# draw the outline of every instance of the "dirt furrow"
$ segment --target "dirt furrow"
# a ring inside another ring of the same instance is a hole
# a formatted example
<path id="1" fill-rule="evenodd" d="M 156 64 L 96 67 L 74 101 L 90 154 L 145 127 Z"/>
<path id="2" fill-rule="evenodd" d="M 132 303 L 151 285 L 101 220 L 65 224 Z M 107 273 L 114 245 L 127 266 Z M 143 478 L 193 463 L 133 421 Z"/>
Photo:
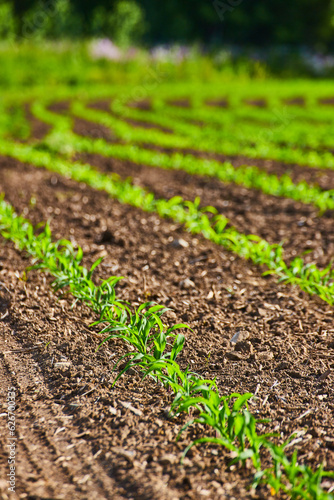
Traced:
<path id="1" fill-rule="evenodd" d="M 25 112 L 27 121 L 30 123 L 31 130 L 29 139 L 35 141 L 39 141 L 43 140 L 45 136 L 49 133 L 51 129 L 51 125 L 46 123 L 41 120 L 37 119 L 32 113 L 30 108 L 32 107 L 28 104 L 26 104 L 25 107 Z"/>
<path id="2" fill-rule="evenodd" d="M 328 210 L 322 217 L 314 207 L 287 199 L 266 195 L 260 191 L 244 188 L 231 184 L 225 184 L 215 179 L 203 176 L 191 175 L 182 171 L 165 170 L 158 168 L 139 165 L 126 161 L 94 155 L 77 155 L 77 158 L 106 173 L 117 172 L 123 179 L 131 177 L 135 183 L 155 193 L 157 197 L 168 199 L 178 195 L 187 200 L 193 200 L 199 196 L 203 206 L 211 205 L 217 208 L 219 212 L 226 216 L 239 231 L 248 234 L 257 234 L 271 243 L 279 243 L 283 241 L 287 260 L 306 251 L 310 252 L 304 257 L 307 262 L 315 261 L 320 266 L 326 266 L 334 253 L 333 212 Z"/>
<path id="3" fill-rule="evenodd" d="M 163 148 L 150 144 L 142 145 L 149 149 L 159 151 L 170 154 L 177 151 L 183 154 L 190 154 L 200 158 L 215 160 L 222 163 L 229 162 L 236 168 L 244 166 L 255 166 L 262 170 L 279 177 L 286 174 L 291 178 L 294 183 L 298 183 L 304 181 L 310 184 L 317 185 L 324 190 L 334 189 L 334 170 L 317 168 L 285 163 L 269 159 L 255 158 L 251 158 L 241 155 L 227 155 L 205 152 L 193 149 L 169 148 Z"/>
<path id="4" fill-rule="evenodd" d="M 95 139 L 101 138 L 111 143 L 120 142 L 113 133 L 110 128 L 102 125 L 79 118 L 74 118 L 73 132 L 85 137 L 89 137 Z"/>

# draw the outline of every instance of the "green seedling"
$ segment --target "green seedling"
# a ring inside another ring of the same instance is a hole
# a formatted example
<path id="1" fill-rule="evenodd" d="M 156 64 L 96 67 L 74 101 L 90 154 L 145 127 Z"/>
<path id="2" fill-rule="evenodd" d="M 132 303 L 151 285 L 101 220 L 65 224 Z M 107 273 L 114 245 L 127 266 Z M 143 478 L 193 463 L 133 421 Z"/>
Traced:
<path id="1" fill-rule="evenodd" d="M 134 365 L 140 365 L 141 369 L 158 360 L 166 359 L 175 360 L 177 356 L 182 349 L 185 340 L 184 335 L 173 333 L 176 329 L 189 328 L 186 324 L 178 324 L 166 329 L 161 320 L 161 316 L 169 309 L 151 302 L 143 304 L 132 312 L 129 307 L 125 306 L 119 307 L 114 319 L 109 321 L 109 324 L 101 332 L 101 334 L 109 334 L 100 345 L 114 338 L 119 339 L 130 345 L 133 350 L 122 357 L 116 365 L 124 359 L 130 358 L 125 367 L 119 374 L 114 383 L 115 384 L 121 375 Z M 166 347 L 170 349 L 165 353 Z M 102 323 L 100 321 L 94 324 Z"/>
<path id="2" fill-rule="evenodd" d="M 277 494 L 282 491 L 287 494 L 290 498 L 298 500 L 332 500 L 333 496 L 322 489 L 321 484 L 323 478 L 334 478 L 334 472 L 324 471 L 321 465 L 314 471 L 309 467 L 298 463 L 297 451 L 293 452 L 291 459 L 288 458 L 285 453 L 285 448 L 289 442 L 293 439 L 293 435 L 281 445 L 277 445 L 269 441 L 264 441 L 264 446 L 269 449 L 273 462 L 273 466 L 268 469 L 259 471 L 255 474 L 253 484 L 255 487 L 261 482 L 269 485 L 274 493 Z"/>

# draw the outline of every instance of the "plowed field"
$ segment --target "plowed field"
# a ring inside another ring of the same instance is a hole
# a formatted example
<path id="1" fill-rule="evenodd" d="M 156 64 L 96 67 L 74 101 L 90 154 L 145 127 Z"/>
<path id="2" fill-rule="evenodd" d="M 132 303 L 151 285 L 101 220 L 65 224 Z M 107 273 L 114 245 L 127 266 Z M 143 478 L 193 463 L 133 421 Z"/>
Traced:
<path id="1" fill-rule="evenodd" d="M 253 393 L 247 408 L 256 418 L 271 420 L 258 425 L 258 433 L 273 432 L 271 440 L 279 445 L 296 432 L 285 452 L 289 459 L 296 450 L 299 464 L 310 466 L 314 472 L 321 463 L 326 471 L 334 471 L 334 291 L 332 261 L 334 253 L 334 151 L 332 107 L 321 103 L 321 92 L 309 101 L 307 92 L 301 101 L 283 91 L 272 103 L 268 95 L 250 95 L 246 88 L 236 96 L 228 91 L 215 95 L 190 95 L 170 90 L 141 100 L 121 99 L 115 94 L 51 96 L 15 104 L 22 112 L 15 120 L 10 99 L 3 110 L 0 146 L 0 191 L 8 204 L 41 232 L 39 224 L 49 221 L 53 241 L 65 238 L 83 251 L 83 265 L 88 268 L 100 257 L 104 258 L 93 275 L 96 284 L 112 276 L 125 277 L 116 285 L 117 297 L 135 307 L 151 301 L 171 309 L 164 314 L 163 324 L 186 323 L 184 347 L 177 358 L 182 371 L 188 367 L 203 379 L 216 381 L 220 394 Z M 264 482 L 255 489 L 251 487 L 255 470 L 251 460 L 229 465 L 236 453 L 216 444 L 205 443 L 192 447 L 181 464 L 182 453 L 192 440 L 206 436 L 217 437 L 216 431 L 201 423 L 192 425 L 175 441 L 179 431 L 199 410 L 170 415 L 174 395 L 169 386 L 147 376 L 134 365 L 112 384 L 125 364 L 115 364 L 130 348 L 119 338 L 103 343 L 102 324 L 91 326 L 98 318 L 93 310 L 64 290 L 53 292 L 51 274 L 37 269 L 25 271 L 34 263 L 31 256 L 6 236 L 0 213 L 0 342 L 1 346 L 0 383 L 4 403 L 1 415 L 0 439 L 2 478 L 0 484 L 1 499 L 11 498 L 6 476 L 9 472 L 7 388 L 15 387 L 16 489 L 17 498 L 60 499 L 159 499 L 330 498 L 334 480 L 324 475 L 320 482 L 323 488 L 313 495 L 308 485 L 301 488 L 302 493 L 280 490 Z M 250 246 L 263 240 L 273 251 L 265 260 L 265 251 L 247 255 L 243 242 L 232 247 L 228 236 L 215 240 L 215 216 L 227 217 L 225 230 L 238 235 L 255 235 Z M 163 213 L 159 200 L 172 200 L 176 208 Z M 263 452 L 262 469 L 272 467 L 268 451 Z M 214 233 L 201 224 L 201 214 L 205 214 Z M 190 222 L 178 215 L 182 210 L 192 214 Z M 277 119 L 278 99 L 285 118 Z M 282 261 L 273 255 L 283 245 Z"/>

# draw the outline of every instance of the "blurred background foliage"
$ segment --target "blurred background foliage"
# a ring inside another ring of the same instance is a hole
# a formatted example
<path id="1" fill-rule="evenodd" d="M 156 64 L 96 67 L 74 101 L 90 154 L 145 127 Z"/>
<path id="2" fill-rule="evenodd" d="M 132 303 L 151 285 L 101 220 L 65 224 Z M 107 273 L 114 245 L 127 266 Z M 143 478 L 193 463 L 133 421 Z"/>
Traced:
<path id="1" fill-rule="evenodd" d="M 164 73 L 164 80 L 181 81 L 216 81 L 220 79 L 245 78 L 264 79 L 271 76 L 286 78 L 303 77 L 334 78 L 334 5 L 334 0 L 291 0 L 287 3 L 279 0 L 169 0 L 164 2 L 143 0 L 0 0 L 0 85 L 2 89 L 12 87 L 62 83 L 72 86 L 106 82 L 120 83 L 127 81 L 134 83 L 143 79 L 149 69 Z"/>
<path id="2" fill-rule="evenodd" d="M 0 0 L 0 38 L 23 37 L 57 38 L 108 37 L 121 47 L 138 42 L 148 46 L 170 43 L 195 43 L 215 46 L 223 44 L 234 44 L 258 47 L 277 45 L 300 45 L 320 51 L 328 51 L 334 48 L 334 0 L 291 0 L 287 3 L 280 0 L 214 0 L 169 0 L 165 2 L 144 0 Z"/>

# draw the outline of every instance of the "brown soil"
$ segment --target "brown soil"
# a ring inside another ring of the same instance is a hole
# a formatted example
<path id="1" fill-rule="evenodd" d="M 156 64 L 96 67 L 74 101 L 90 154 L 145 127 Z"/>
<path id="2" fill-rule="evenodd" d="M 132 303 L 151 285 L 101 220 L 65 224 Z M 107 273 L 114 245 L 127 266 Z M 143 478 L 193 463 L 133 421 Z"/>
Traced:
<path id="1" fill-rule="evenodd" d="M 302 97 L 293 97 L 295 98 L 284 99 L 282 102 L 287 105 L 292 106 L 299 106 L 304 107 L 305 105 L 305 99 Z"/>
<path id="2" fill-rule="evenodd" d="M 166 127 L 161 126 L 157 124 L 152 123 L 143 121 L 144 120 L 134 120 L 129 118 L 123 117 L 123 120 L 127 123 L 133 125 L 133 126 L 148 129 L 155 129 L 161 131 L 165 133 L 172 134 L 173 132 L 172 130 Z"/>
<path id="3" fill-rule="evenodd" d="M 239 231 L 249 234 L 256 234 L 264 238 L 271 243 L 279 243 L 283 241 L 288 259 L 309 250 L 311 252 L 305 257 L 305 261 L 315 261 L 321 266 L 326 265 L 334 253 L 333 214 L 330 210 L 320 217 L 316 209 L 310 205 L 295 202 L 291 200 L 267 195 L 259 191 L 247 189 L 231 184 L 225 184 L 213 178 L 192 175 L 180 170 L 165 170 L 153 167 L 149 167 L 98 155 L 86 155 L 77 155 L 77 158 L 105 172 L 115 172 L 124 179 L 131 177 L 134 183 L 148 189 L 153 192 L 159 197 L 168 199 L 179 195 L 188 200 L 194 200 L 198 195 L 203 206 L 211 205 L 217 208 L 219 212 L 226 216 Z"/>
<path id="4" fill-rule="evenodd" d="M 190 100 L 187 98 L 181 98 L 177 99 L 167 100 L 166 103 L 171 106 L 179 107 L 184 108 L 189 108 L 191 107 Z"/>
<path id="5" fill-rule="evenodd" d="M 319 299 L 307 296 L 294 287 L 278 285 L 273 277 L 261 277 L 259 269 L 201 238 L 193 238 L 178 225 L 113 201 L 107 195 L 45 171 L 7 159 L 0 158 L 0 191 L 6 192 L 6 199 L 35 223 L 49 219 L 54 238 L 67 237 L 84 248 L 86 266 L 100 256 L 106 257 L 96 276 L 125 275 L 126 279 L 118 288 L 120 297 L 134 303 L 155 300 L 175 310 L 167 315 L 171 322 L 187 322 L 194 330 L 186 333 L 187 343 L 179 362 L 209 378 L 216 377 L 222 392 L 256 392 L 250 408 L 260 417 L 271 417 L 270 429 L 278 429 L 283 440 L 294 430 L 306 430 L 301 440 L 293 446 L 300 451 L 300 460 L 314 466 L 323 460 L 327 469 L 334 469 L 333 411 L 334 378 L 332 373 L 334 349 L 333 310 Z M 9 290 L 0 289 L 0 317 L 9 312 L 0 323 L 3 330 L 0 340 L 3 354 L 0 370 L 2 396 L 6 396 L 7 386 L 17 387 L 17 490 L 20 498 L 92 498 L 181 499 L 271 498 L 265 487 L 255 494 L 247 490 L 252 473 L 248 468 L 227 470 L 228 452 L 207 446 L 193 449 L 183 467 L 179 463 L 180 454 L 191 437 L 202 434 L 204 430 L 188 431 L 179 444 L 175 442 L 176 434 L 188 416 L 173 420 L 166 418 L 170 396 L 152 381 L 142 379 L 135 373 L 126 375 L 112 388 L 114 362 L 125 352 L 122 344 L 111 342 L 95 352 L 101 338 L 88 325 L 95 319 L 87 309 L 79 305 L 71 309 L 71 298 L 53 296 L 49 287 L 50 279 L 37 272 L 29 272 L 27 281 L 19 278 L 31 261 L 15 250 L 12 244 L 0 241 L 0 281 Z M 7 468 L 6 429 L 5 425 L 1 429 L 2 465 Z M 244 331 L 244 339 L 232 348 L 229 340 L 239 330 Z M 6 484 L 1 481 L 2 495 L 6 499 Z M 29 203 L 33 196 L 37 203 Z"/>
<path id="6" fill-rule="evenodd" d="M 87 105 L 88 108 L 94 109 L 102 111 L 106 111 L 110 112 L 110 107 L 112 99 L 98 99 L 100 100 L 93 101 L 88 104 Z"/>
<path id="7" fill-rule="evenodd" d="M 111 134 L 110 128 L 98 123 L 89 121 L 78 117 L 73 117 L 74 124 L 73 131 L 79 135 L 90 136 L 96 138 L 102 138 L 107 141 L 110 142 L 110 141 L 115 142 L 116 137 Z M 172 130 L 166 127 L 161 126 L 142 120 L 134 120 L 123 116 L 121 117 L 115 115 L 118 119 L 120 118 L 127 123 L 136 127 L 147 129 L 158 130 L 168 134 L 173 134 Z"/>
<path id="8" fill-rule="evenodd" d="M 101 138 L 109 142 L 120 142 L 117 138 L 113 133 L 111 129 L 101 124 L 100 124 L 76 117 L 73 120 L 73 132 L 81 136 L 95 138 L 93 139 Z"/>
<path id="9" fill-rule="evenodd" d="M 131 107 L 139 109 L 148 111 L 152 109 L 152 105 L 150 100 L 148 99 L 142 99 L 144 100 L 131 102 L 127 104 L 130 108 Z"/>
<path id="10" fill-rule="evenodd" d="M 30 135 L 30 139 L 35 140 L 42 140 L 50 131 L 52 127 L 48 124 L 36 118 L 32 113 L 29 105 L 27 104 L 25 107 L 25 111 L 27 120 L 29 121 L 31 130 Z"/>
<path id="11" fill-rule="evenodd" d="M 243 102 L 248 105 L 256 107 L 264 108 L 267 107 L 267 101 L 264 99 L 260 98 L 258 99 L 245 99 Z"/>
<path id="12" fill-rule="evenodd" d="M 96 139 L 101 138 L 109 142 L 119 142 L 116 137 L 113 133 L 111 129 L 101 124 L 100 124 L 76 117 L 73 117 L 73 132 L 85 137 L 90 137 Z M 55 103 L 54 103 L 47 108 L 54 113 L 64 114 L 68 114 L 70 111 L 70 101 L 60 101 Z M 92 102 L 88 107 L 95 109 L 107 111 L 109 109 L 110 111 L 110 101 L 105 100 L 101 101 Z M 33 123 L 36 118 L 32 115 L 31 119 Z"/>
<path id="13" fill-rule="evenodd" d="M 102 138 L 110 142 L 115 142 L 116 137 L 112 135 L 111 130 L 106 126 L 77 117 L 73 117 L 74 122 L 73 131 L 77 134 L 85 136 L 90 136 L 94 138 Z M 158 130 L 168 134 L 174 133 L 169 128 L 165 127 L 152 123 L 142 120 L 135 120 L 122 116 L 122 119 L 127 123 L 136 127 L 142 128 L 150 130 Z M 102 104 L 100 107 L 94 109 L 102 110 Z M 107 111 L 104 108 L 103 111 Z"/>
<path id="14" fill-rule="evenodd" d="M 322 98 L 318 100 L 320 101 L 317 101 L 321 104 L 328 105 L 334 105 L 334 97 L 330 97 L 328 98 Z"/>
<path id="15" fill-rule="evenodd" d="M 222 99 L 218 99 L 208 100 L 204 103 L 206 103 L 206 105 L 211 106 L 223 108 L 228 108 L 229 106 L 228 100 L 223 98 Z"/>
<path id="16" fill-rule="evenodd" d="M 62 101 L 59 101 L 55 102 L 48 106 L 48 109 L 53 112 L 56 113 L 65 113 L 69 112 L 70 106 L 70 101 L 66 100 Z"/>
<path id="17" fill-rule="evenodd" d="M 251 158 L 240 155 L 236 156 L 205 152 L 193 149 L 177 148 L 164 148 L 151 144 L 141 145 L 146 148 L 163 152 L 170 154 L 177 151 L 184 154 L 191 154 L 197 157 L 215 160 L 222 162 L 230 162 L 236 168 L 247 165 L 256 166 L 261 169 L 277 176 L 281 176 L 285 174 L 290 176 L 294 183 L 305 181 L 309 184 L 314 184 L 325 190 L 334 189 L 334 170 L 309 167 L 295 164 L 288 164 L 269 159 Z M 79 133 L 81 131 L 77 129 Z"/>

